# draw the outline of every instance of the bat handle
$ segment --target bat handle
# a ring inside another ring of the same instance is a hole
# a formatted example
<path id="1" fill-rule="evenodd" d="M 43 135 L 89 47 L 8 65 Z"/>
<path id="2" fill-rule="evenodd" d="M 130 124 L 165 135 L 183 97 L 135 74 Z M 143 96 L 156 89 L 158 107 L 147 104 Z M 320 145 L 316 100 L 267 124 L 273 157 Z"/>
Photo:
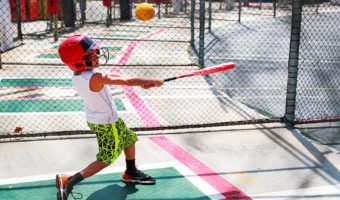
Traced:
<path id="1" fill-rule="evenodd" d="M 164 79 L 164 82 L 172 81 L 173 80 L 178 79 L 175 77 L 170 78 Z"/>

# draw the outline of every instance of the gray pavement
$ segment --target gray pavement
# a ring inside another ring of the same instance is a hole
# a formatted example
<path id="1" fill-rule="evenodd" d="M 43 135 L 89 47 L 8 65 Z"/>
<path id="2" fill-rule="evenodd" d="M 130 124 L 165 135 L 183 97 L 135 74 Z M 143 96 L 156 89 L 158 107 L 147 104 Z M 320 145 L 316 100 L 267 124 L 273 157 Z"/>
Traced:
<path id="1" fill-rule="evenodd" d="M 290 130 L 280 123 L 221 127 L 198 129 L 189 129 L 147 132 L 138 132 L 140 140 L 137 144 L 137 162 L 141 169 L 156 167 L 165 164 L 182 162 L 177 155 L 172 156 L 167 149 L 152 142 L 152 137 L 165 137 L 184 150 L 243 192 L 254 199 L 311 199 L 315 200 L 340 198 L 340 157 L 328 147 L 312 142 L 301 135 L 298 130 Z M 67 172 L 74 172 L 81 169 L 94 160 L 97 149 L 95 138 L 89 134 L 89 138 L 67 139 L 48 137 L 43 140 L 0 143 L 0 185 L 17 180 L 39 180 L 39 177 L 48 177 L 53 179 L 54 173 Z M 124 168 L 124 156 L 120 156 L 116 163 L 108 168 L 113 170 Z M 193 176 L 206 176 L 201 174 L 194 174 Z"/>
<path id="2" fill-rule="evenodd" d="M 335 152 L 340 153 L 340 134 L 339 136 L 340 130 L 340 122 L 322 122 L 324 123 L 304 124 L 295 125 L 301 132 L 305 137 L 317 142 L 322 145 L 326 145 L 330 148 L 332 148 Z"/>

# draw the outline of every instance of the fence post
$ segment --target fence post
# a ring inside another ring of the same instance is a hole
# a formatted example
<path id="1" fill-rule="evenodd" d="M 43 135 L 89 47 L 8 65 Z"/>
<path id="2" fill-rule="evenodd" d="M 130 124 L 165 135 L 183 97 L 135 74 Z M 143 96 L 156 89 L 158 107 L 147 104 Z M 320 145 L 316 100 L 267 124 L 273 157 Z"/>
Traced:
<path id="1" fill-rule="evenodd" d="M 301 29 L 302 13 L 302 0 L 293 0 L 292 9 L 292 20 L 291 29 L 290 48 L 289 52 L 288 71 L 287 93 L 286 98 L 286 103 L 285 120 L 287 124 L 291 126 L 294 125 L 296 105 L 296 96 L 298 69 L 299 54 L 300 36 Z"/>
<path id="2" fill-rule="evenodd" d="M 239 10 L 238 8 L 238 13 L 239 19 L 238 17 L 238 22 L 241 23 L 241 12 L 242 8 L 240 7 L 242 7 L 242 3 L 241 0 L 239 0 L 239 4 L 238 2 L 239 8 L 238 6 Z"/>
<path id="3" fill-rule="evenodd" d="M 107 16 L 106 23 L 106 27 L 110 27 L 110 26 L 112 23 L 112 7 L 111 2 L 110 0 L 110 4 L 107 8 Z"/>
<path id="4" fill-rule="evenodd" d="M 211 28 L 212 14 L 212 0 L 209 0 L 209 8 L 208 9 L 209 15 L 208 28 L 209 32 L 211 32 Z"/>
<path id="5" fill-rule="evenodd" d="M 161 17 L 161 1 L 158 2 L 157 0 L 156 2 L 158 10 L 158 19 L 162 18 Z"/>
<path id="6" fill-rule="evenodd" d="M 54 40 L 55 42 L 58 41 L 58 19 L 57 14 L 53 14 L 52 17 L 53 17 L 54 29 Z"/>
<path id="7" fill-rule="evenodd" d="M 273 14 L 274 18 L 276 18 L 277 4 L 277 0 L 273 0 Z"/>
<path id="8" fill-rule="evenodd" d="M 18 35 L 18 39 L 22 40 L 22 26 L 21 21 L 22 23 L 21 8 L 21 2 L 20 0 L 16 0 L 16 19 L 17 23 Z"/>
<path id="9" fill-rule="evenodd" d="M 192 49 L 196 48 L 195 47 L 194 45 L 195 39 L 195 0 L 191 0 L 191 42 L 190 40 Z"/>
<path id="10" fill-rule="evenodd" d="M 200 12 L 199 21 L 200 25 L 199 34 L 199 64 L 201 68 L 204 68 L 204 45 L 205 23 L 205 0 L 200 0 Z"/>
<path id="11" fill-rule="evenodd" d="M 2 59 L 1 58 L 2 52 L 0 50 L 0 69 L 2 69 Z"/>
<path id="12" fill-rule="evenodd" d="M 87 0 L 79 0 L 79 5 L 81 13 L 81 24 L 84 25 L 86 18 L 86 14 L 85 12 L 87 8 L 86 1 Z"/>

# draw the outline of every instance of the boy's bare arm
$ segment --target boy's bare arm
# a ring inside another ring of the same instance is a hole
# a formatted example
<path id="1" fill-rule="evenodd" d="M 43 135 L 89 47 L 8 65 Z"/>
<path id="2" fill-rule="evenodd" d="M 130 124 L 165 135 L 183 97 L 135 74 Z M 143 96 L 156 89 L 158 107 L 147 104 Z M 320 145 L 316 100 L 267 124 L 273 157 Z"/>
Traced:
<path id="1" fill-rule="evenodd" d="M 108 84 L 109 85 L 119 85 L 134 86 L 138 86 L 142 87 L 146 89 L 153 87 L 159 87 L 163 85 L 164 81 L 160 79 L 148 77 L 123 77 L 116 74 L 111 75 L 107 74 L 98 73 L 93 75 L 90 81 L 90 87 L 92 91 L 99 91 L 103 86 L 104 85 Z"/>

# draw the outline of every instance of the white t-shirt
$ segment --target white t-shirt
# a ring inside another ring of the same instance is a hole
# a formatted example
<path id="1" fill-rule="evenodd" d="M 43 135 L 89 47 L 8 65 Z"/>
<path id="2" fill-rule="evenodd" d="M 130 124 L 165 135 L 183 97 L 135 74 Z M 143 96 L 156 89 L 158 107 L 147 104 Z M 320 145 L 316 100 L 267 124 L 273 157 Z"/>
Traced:
<path id="1" fill-rule="evenodd" d="M 72 75 L 72 82 L 74 87 L 84 102 L 86 120 L 91 123 L 96 124 L 111 124 L 118 121 L 118 116 L 116 108 L 113 100 L 111 91 L 108 85 L 104 85 L 104 87 L 98 92 L 94 92 L 90 90 L 90 80 L 92 75 L 96 73 L 95 71 L 84 71 L 79 75 Z"/>

